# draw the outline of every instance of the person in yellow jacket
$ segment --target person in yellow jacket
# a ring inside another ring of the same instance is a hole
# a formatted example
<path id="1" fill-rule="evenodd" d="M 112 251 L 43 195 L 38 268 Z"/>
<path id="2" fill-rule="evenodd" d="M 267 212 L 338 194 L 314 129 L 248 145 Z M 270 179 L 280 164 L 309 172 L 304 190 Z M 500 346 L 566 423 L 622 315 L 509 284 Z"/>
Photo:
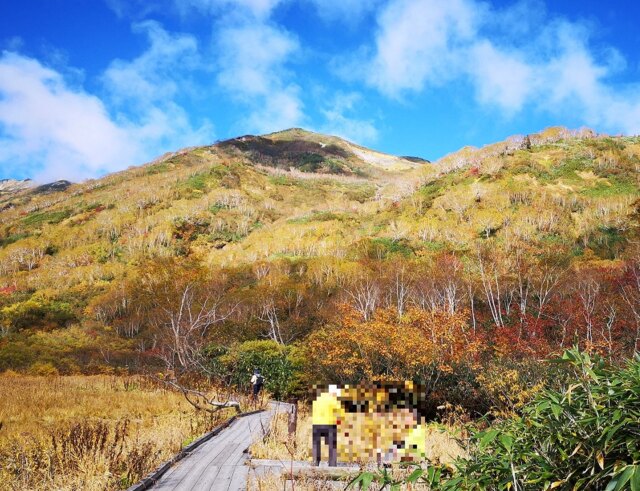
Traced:
<path id="1" fill-rule="evenodd" d="M 321 453 L 322 439 L 324 438 L 329 448 L 329 466 L 337 466 L 337 444 L 338 426 L 344 417 L 344 410 L 338 398 L 341 392 L 339 388 L 334 385 L 330 385 L 327 391 L 320 394 L 312 404 L 312 452 L 314 465 L 319 465 L 321 458 Z"/>

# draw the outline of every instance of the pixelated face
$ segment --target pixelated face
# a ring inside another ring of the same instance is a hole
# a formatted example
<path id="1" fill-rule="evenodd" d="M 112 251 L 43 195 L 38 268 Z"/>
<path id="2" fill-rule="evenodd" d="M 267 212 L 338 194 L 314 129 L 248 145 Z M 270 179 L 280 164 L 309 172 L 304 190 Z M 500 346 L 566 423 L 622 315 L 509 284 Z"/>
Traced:
<path id="1" fill-rule="evenodd" d="M 340 460 L 345 462 L 419 460 L 421 456 L 418 448 L 425 445 L 415 445 L 415 431 L 424 419 L 426 403 L 426 391 L 424 386 L 410 382 L 387 382 L 369 384 L 347 385 L 340 387 L 339 393 L 334 389 L 316 387 L 316 401 L 322 401 L 317 406 L 314 402 L 313 410 L 326 411 L 326 399 L 321 400 L 324 394 L 337 394 L 336 411 L 340 412 L 340 417 L 333 420 L 322 420 L 338 426 L 338 455 Z"/>

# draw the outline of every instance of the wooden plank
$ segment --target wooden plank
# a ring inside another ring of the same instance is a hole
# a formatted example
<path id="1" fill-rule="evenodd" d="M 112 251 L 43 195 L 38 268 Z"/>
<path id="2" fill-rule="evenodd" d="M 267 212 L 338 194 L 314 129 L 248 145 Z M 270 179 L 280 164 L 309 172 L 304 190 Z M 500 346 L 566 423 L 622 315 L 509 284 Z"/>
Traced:
<path id="1" fill-rule="evenodd" d="M 359 466 L 343 464 L 335 467 L 331 467 L 323 463 L 319 466 L 314 466 L 311 462 L 301 461 L 256 460 L 255 460 L 251 460 L 251 467 L 256 470 L 256 474 L 261 474 L 260 468 L 265 468 L 271 471 L 278 470 L 278 474 L 298 476 L 305 476 L 318 475 L 331 478 L 339 478 L 357 475 L 361 470 Z"/>
<path id="2" fill-rule="evenodd" d="M 183 449 L 175 456 L 161 465 L 161 466 L 145 477 L 140 481 L 129 488 L 127 491 L 144 491 L 151 488 L 154 484 L 158 482 L 160 478 L 172 468 L 175 464 L 192 451 L 212 438 L 233 422 L 238 416 L 234 416 L 207 434 L 198 439 Z M 254 411 L 240 416 L 259 413 L 261 411 Z"/>
<path id="3" fill-rule="evenodd" d="M 216 458 L 223 453 L 225 449 L 228 445 L 227 442 L 232 441 L 243 432 L 241 420 L 236 420 L 225 432 L 215 439 L 209 441 L 193 453 L 174 469 L 184 475 L 191 475 L 199 469 L 205 468 L 213 463 Z"/>
<path id="4" fill-rule="evenodd" d="M 153 490 L 170 491 L 220 490 L 237 491 L 246 489 L 248 472 L 248 468 L 245 464 L 247 457 L 245 451 L 255 439 L 262 438 L 269 427 L 272 416 L 289 406 L 285 404 L 272 404 L 269 411 L 239 417 L 227 428 L 197 448 L 171 469 L 155 484 Z"/>
<path id="5" fill-rule="evenodd" d="M 252 459 L 251 464 L 252 467 L 256 468 L 264 466 L 274 466 L 284 468 L 290 468 L 292 464 L 294 468 L 325 469 L 340 469 L 354 471 L 360 470 L 360 466 L 356 465 L 356 464 L 340 463 L 335 467 L 331 467 L 326 464 L 326 462 L 321 462 L 319 466 L 315 466 L 311 461 L 302 461 L 259 459 Z"/>
<path id="6" fill-rule="evenodd" d="M 216 469 L 229 458 L 231 452 L 236 446 L 236 444 L 227 444 L 223 445 L 219 445 L 212 449 L 204 447 L 202 449 L 203 455 L 194 464 L 181 470 L 182 478 L 175 488 L 177 490 L 182 490 L 199 489 L 198 483 L 202 477 Z M 225 441 L 229 441 L 228 437 Z"/>
<path id="7" fill-rule="evenodd" d="M 202 474 L 215 458 L 223 452 L 226 446 L 225 443 L 243 431 L 241 421 L 243 420 L 236 420 L 229 428 L 218 437 L 207 442 L 186 458 L 180 463 L 174 467 L 172 475 L 167 475 L 166 484 L 164 477 L 154 489 L 165 490 L 169 490 L 183 487 L 181 483 L 186 479 L 188 483 Z"/>
<path id="8" fill-rule="evenodd" d="M 247 485 L 248 471 L 248 467 L 244 465 L 235 467 L 228 487 L 228 491 L 237 491 L 241 490 L 246 489 Z"/>
<path id="9" fill-rule="evenodd" d="M 232 465 L 225 465 L 220 467 L 220 470 L 217 477 L 215 481 L 215 486 L 217 490 L 226 491 L 228 487 L 231 477 L 236 466 Z"/>
<path id="10" fill-rule="evenodd" d="M 201 476 L 197 484 L 197 489 L 205 491 L 212 489 L 217 490 L 216 484 L 217 480 L 221 467 L 217 466 L 212 466 L 208 468 L 206 473 Z"/>

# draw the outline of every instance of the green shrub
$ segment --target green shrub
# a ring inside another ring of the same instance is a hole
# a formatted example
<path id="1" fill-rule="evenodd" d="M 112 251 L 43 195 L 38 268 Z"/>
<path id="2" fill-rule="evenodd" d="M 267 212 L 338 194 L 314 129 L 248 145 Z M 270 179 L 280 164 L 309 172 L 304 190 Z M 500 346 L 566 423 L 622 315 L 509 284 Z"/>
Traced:
<path id="1" fill-rule="evenodd" d="M 213 203 L 215 204 L 210 205 L 208 209 L 210 213 L 214 214 L 214 215 L 219 213 L 221 211 L 229 208 L 229 206 L 225 204 L 217 203 Z"/>
<path id="2" fill-rule="evenodd" d="M 593 198 L 604 198 L 623 195 L 638 195 L 638 187 L 634 181 L 627 178 L 615 176 L 607 176 L 608 180 L 607 182 L 599 181 L 592 187 L 583 190 L 581 193 L 585 196 Z"/>
<path id="3" fill-rule="evenodd" d="M 418 193 L 423 199 L 423 205 L 425 209 L 430 209 L 435 199 L 441 195 L 443 191 L 443 187 L 439 181 L 435 181 L 426 184 L 419 189 Z"/>
<path id="4" fill-rule="evenodd" d="M 284 175 L 278 175 L 274 176 L 270 176 L 269 178 L 269 182 L 275 185 L 288 186 L 290 186 L 294 184 L 294 180 L 293 180 L 288 177 Z"/>
<path id="5" fill-rule="evenodd" d="M 254 369 L 259 368 L 265 379 L 265 388 L 277 399 L 291 396 L 298 388 L 302 362 L 299 351 L 295 347 L 282 345 L 270 340 L 254 340 L 232 346 L 229 350 L 222 350 L 218 347 L 214 346 L 209 347 L 208 351 L 213 369 L 215 371 L 241 390 L 250 391 L 250 379 Z"/>
<path id="6" fill-rule="evenodd" d="M 45 223 L 50 224 L 57 224 L 61 222 L 65 219 L 71 216 L 71 212 L 68 210 L 63 211 L 59 211 L 45 212 L 33 213 L 29 215 L 22 220 L 23 224 L 29 226 L 33 226 L 40 225 Z"/>
<path id="7" fill-rule="evenodd" d="M 204 191 L 207 186 L 207 182 L 205 174 L 197 174 L 190 177 L 185 181 L 184 185 L 185 187 L 193 190 Z"/>
<path id="8" fill-rule="evenodd" d="M 475 433 L 472 438 L 476 448 L 473 458 L 460 464 L 458 476 L 445 485 L 446 489 L 501 490 L 589 490 L 619 491 L 623 489 L 640 490 L 640 356 L 621 367 L 610 366 L 599 356 L 592 357 L 575 349 L 565 352 L 559 362 L 569 366 L 574 372 L 573 380 L 561 390 L 546 390 L 525 407 L 521 417 L 506 420 L 484 431 Z"/>
<path id="9" fill-rule="evenodd" d="M 383 237 L 381 238 L 375 238 L 371 240 L 372 250 L 373 257 L 387 257 L 395 255 L 400 255 L 406 257 L 411 257 L 414 253 L 413 249 L 408 245 L 406 240 L 394 240 L 390 238 Z"/>
<path id="10" fill-rule="evenodd" d="M 167 172 L 170 170 L 170 166 L 167 162 L 163 162 L 161 163 L 153 164 L 147 167 L 146 166 L 145 173 L 147 175 L 153 175 L 162 173 Z"/>
<path id="11" fill-rule="evenodd" d="M 70 304 L 65 302 L 47 300 L 41 298 L 33 297 L 31 299 L 13 304 L 5 307 L 0 310 L 0 322 L 9 326 L 15 330 L 19 330 L 33 328 L 47 328 L 64 326 L 77 319 Z"/>
<path id="12" fill-rule="evenodd" d="M 354 187 L 350 187 L 345 190 L 345 196 L 350 200 L 356 201 L 360 203 L 364 203 L 368 200 L 374 197 L 377 189 L 369 184 Z"/>
<path id="13" fill-rule="evenodd" d="M 0 238 L 0 248 L 4 247 L 11 244 L 23 239 L 29 237 L 29 233 L 16 233 L 18 234 L 13 234 L 3 238 Z"/>
<path id="14" fill-rule="evenodd" d="M 322 164 L 324 163 L 324 157 L 318 154 L 310 152 L 305 152 L 298 157 L 298 166 L 302 172 L 314 172 L 322 168 Z"/>
<path id="15" fill-rule="evenodd" d="M 301 217 L 294 218 L 287 220 L 287 223 L 296 224 L 304 224 L 312 222 L 320 222 L 338 220 L 344 219 L 346 217 L 344 215 L 338 214 L 331 212 L 325 211 L 320 212 L 313 212 L 309 214 L 305 215 Z"/>

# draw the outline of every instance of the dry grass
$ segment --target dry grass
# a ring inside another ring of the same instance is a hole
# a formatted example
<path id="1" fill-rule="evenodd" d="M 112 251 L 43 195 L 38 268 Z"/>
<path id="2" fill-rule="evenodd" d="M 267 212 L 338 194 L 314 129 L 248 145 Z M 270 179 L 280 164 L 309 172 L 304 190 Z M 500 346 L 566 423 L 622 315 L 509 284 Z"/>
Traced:
<path id="1" fill-rule="evenodd" d="M 179 394 L 165 390 L 140 377 L 87 376 L 53 377 L 18 376 L 0 375 L 0 481 L 3 489 L 29 490 L 107 490 L 124 488 L 136 481 L 180 450 L 183 446 L 218 424 L 231 413 L 227 409 L 213 416 L 196 412 Z"/>
<path id="2" fill-rule="evenodd" d="M 291 480 L 286 476 L 275 475 L 271 473 L 258 477 L 250 474 L 248 482 L 248 491 L 273 491 L 277 490 L 290 491 L 326 491 L 343 490 L 349 481 L 334 481 L 321 477 L 309 476 L 301 477 Z"/>
<path id="3" fill-rule="evenodd" d="M 455 428 L 449 428 L 436 425 L 432 425 L 427 430 L 427 435 L 426 458 L 431 462 L 435 463 L 450 464 L 459 458 L 465 458 L 469 456 L 468 452 L 460 444 L 454 435 L 459 431 Z"/>
<path id="4" fill-rule="evenodd" d="M 251 458 L 262 459 L 279 460 L 285 462 L 292 460 L 301 461 L 311 461 L 311 419 L 308 409 L 304 406 L 300 406 L 298 417 L 298 424 L 296 433 L 291 439 L 288 434 L 288 417 L 287 413 L 276 414 L 272 419 L 268 436 L 264 440 L 256 442 L 250 447 Z"/>

